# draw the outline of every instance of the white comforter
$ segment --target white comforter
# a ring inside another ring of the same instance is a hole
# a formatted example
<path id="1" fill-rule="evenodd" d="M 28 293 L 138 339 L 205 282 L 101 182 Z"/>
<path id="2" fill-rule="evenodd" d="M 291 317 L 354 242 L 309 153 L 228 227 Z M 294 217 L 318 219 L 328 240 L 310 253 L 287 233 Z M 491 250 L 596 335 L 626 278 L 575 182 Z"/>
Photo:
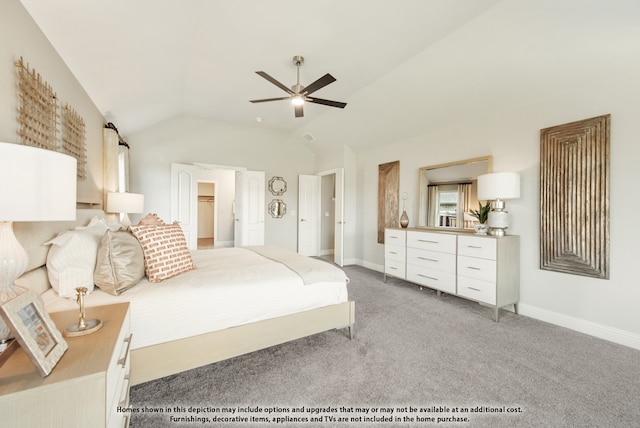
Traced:
<path id="1" fill-rule="evenodd" d="M 192 255 L 197 269 L 156 284 L 150 283 L 145 279 L 119 296 L 110 295 L 97 289 L 85 298 L 87 318 L 91 318 L 91 306 L 103 305 L 127 301 L 131 303 L 132 345 L 134 349 L 248 323 L 347 301 L 346 276 L 342 273 L 343 280 L 305 285 L 299 275 L 283 264 L 269 259 L 245 248 L 223 248 L 219 249 L 194 251 Z M 75 301 L 59 297 L 51 288 L 43 296 L 47 311 L 52 312 L 77 308 Z"/>

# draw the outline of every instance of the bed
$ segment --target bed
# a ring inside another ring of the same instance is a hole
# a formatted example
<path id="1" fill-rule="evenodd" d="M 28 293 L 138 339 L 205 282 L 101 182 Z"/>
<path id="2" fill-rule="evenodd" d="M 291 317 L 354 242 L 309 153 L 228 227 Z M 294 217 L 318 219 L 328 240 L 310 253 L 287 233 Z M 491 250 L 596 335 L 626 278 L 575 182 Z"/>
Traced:
<path id="1" fill-rule="evenodd" d="M 197 268 L 155 284 L 146 278 L 118 296 L 96 289 L 84 298 L 89 318 L 91 307 L 129 301 L 133 336 L 131 346 L 131 384 L 134 385 L 332 329 L 348 329 L 349 338 L 354 336 L 355 304 L 348 297 L 347 287 L 348 279 L 342 270 L 331 264 L 275 247 L 227 248 L 192 251 L 191 255 Z M 19 283 L 41 294 L 48 312 L 78 308 L 73 300 L 61 297 L 47 283 L 46 263 L 48 248 L 44 243 L 59 233 L 87 223 L 91 219 L 104 214 L 99 210 L 79 210 L 76 222 L 14 223 L 15 233 L 29 254 L 30 263 L 26 273 L 20 278 Z"/>

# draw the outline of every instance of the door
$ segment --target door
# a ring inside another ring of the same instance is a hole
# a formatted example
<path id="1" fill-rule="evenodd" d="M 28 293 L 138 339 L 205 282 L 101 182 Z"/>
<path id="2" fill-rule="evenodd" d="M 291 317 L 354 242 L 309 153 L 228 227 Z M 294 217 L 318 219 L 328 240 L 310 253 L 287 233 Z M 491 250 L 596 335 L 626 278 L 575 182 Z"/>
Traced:
<path id="1" fill-rule="evenodd" d="M 320 217 L 320 176 L 312 175 L 299 175 L 298 218 L 298 253 L 308 256 L 319 256 Z"/>
<path id="2" fill-rule="evenodd" d="M 235 192 L 234 235 L 235 246 L 260 245 L 264 244 L 265 191 L 265 173 L 262 171 L 236 171 Z"/>
<path id="3" fill-rule="evenodd" d="M 345 222 L 344 217 L 344 169 L 338 169 L 335 173 L 335 222 L 336 220 L 334 235 L 334 263 L 340 266 L 344 266 L 344 226 Z"/>
<path id="4" fill-rule="evenodd" d="M 178 222 L 182 229 L 189 249 L 193 250 L 197 249 L 197 201 L 198 199 L 197 180 L 199 168 L 193 165 L 175 164 L 171 164 L 171 222 Z"/>

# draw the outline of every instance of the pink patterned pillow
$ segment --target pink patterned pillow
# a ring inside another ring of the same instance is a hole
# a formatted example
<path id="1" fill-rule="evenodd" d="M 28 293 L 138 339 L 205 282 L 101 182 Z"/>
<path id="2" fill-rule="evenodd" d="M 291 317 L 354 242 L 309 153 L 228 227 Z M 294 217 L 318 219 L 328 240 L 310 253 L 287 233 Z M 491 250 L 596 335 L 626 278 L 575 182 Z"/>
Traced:
<path id="1" fill-rule="evenodd" d="M 132 225 L 131 230 L 142 246 L 145 262 L 145 272 L 150 282 L 156 283 L 196 268 L 189 251 L 187 245 L 182 229 L 177 223 L 166 225 L 168 224 L 145 225 Z"/>

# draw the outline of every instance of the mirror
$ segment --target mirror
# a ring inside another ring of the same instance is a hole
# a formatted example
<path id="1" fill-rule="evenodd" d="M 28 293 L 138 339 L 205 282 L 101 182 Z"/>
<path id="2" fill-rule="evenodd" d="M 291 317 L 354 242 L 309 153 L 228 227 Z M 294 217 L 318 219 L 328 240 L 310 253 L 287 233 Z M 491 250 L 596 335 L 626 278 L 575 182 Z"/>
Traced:
<path id="1" fill-rule="evenodd" d="M 270 215 L 274 218 L 279 218 L 283 217 L 286 213 L 286 205 L 282 200 L 278 199 L 274 199 L 269 203 L 268 207 L 268 211 Z"/>
<path id="2" fill-rule="evenodd" d="M 287 189 L 287 183 L 282 177 L 278 176 L 273 176 L 270 180 L 268 184 L 269 191 L 275 196 L 279 196 L 285 193 Z"/>
<path id="3" fill-rule="evenodd" d="M 443 164 L 423 167 L 419 169 L 419 210 L 417 228 L 443 228 L 460 230 L 471 229 L 478 220 L 468 214 L 469 210 L 478 209 L 477 190 L 477 176 L 492 172 L 492 156 L 487 156 Z"/>

